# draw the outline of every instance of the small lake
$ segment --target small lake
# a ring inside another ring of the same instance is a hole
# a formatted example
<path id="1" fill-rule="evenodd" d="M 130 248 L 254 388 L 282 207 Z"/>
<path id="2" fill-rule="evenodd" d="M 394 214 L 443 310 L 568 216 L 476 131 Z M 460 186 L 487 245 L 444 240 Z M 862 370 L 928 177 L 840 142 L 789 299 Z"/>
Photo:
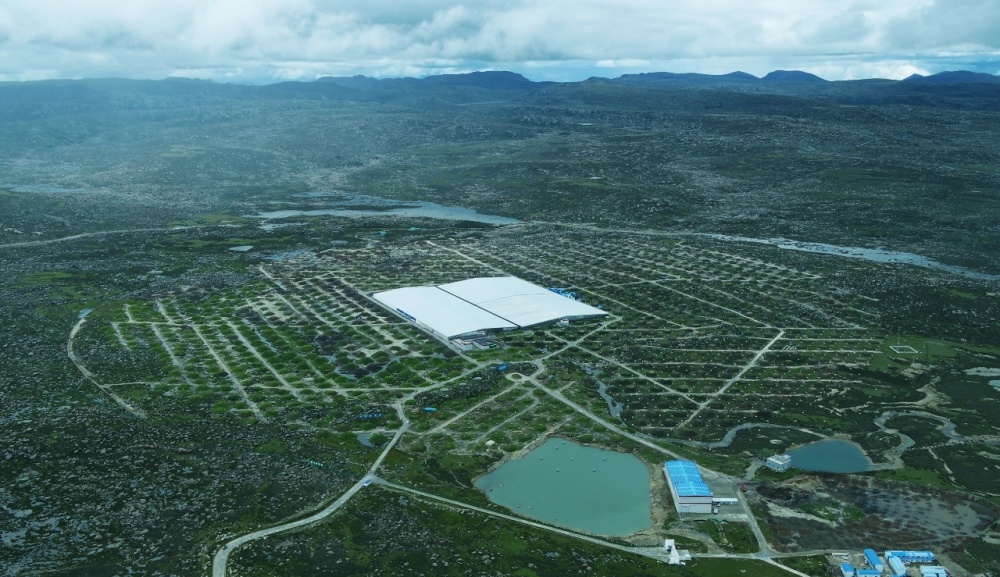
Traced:
<path id="1" fill-rule="evenodd" d="M 441 205 L 436 203 L 423 201 L 402 201 L 362 195 L 341 193 L 329 193 L 317 191 L 294 195 L 301 198 L 306 198 L 326 204 L 330 207 L 300 210 L 293 209 L 263 212 L 250 216 L 266 219 L 278 219 L 307 216 L 334 216 L 354 218 L 376 216 L 395 216 L 417 218 L 430 218 L 446 220 L 461 220 L 500 225 L 519 223 L 518 219 L 480 213 L 473 209 L 461 207 Z"/>
<path id="2" fill-rule="evenodd" d="M 851 442 L 837 439 L 828 439 L 786 451 L 791 457 L 791 466 L 803 470 L 817 472 L 842 473 L 857 473 L 871 470 L 872 464 L 859 447 Z"/>
<path id="3" fill-rule="evenodd" d="M 984 273 L 963 267 L 948 265 L 917 254 L 873 248 L 842 246 L 821 243 L 805 242 L 780 238 L 772 238 L 766 239 L 717 234 L 696 233 L 697 235 L 724 241 L 763 244 L 771 245 L 783 249 L 840 256 L 884 263 L 901 263 L 944 271 L 950 273 L 980 280 L 1000 280 L 1000 275 Z"/>
<path id="4" fill-rule="evenodd" d="M 12 192 L 23 193 L 40 193 L 67 194 L 84 193 L 89 191 L 87 189 L 79 188 L 68 188 L 46 185 L 14 184 L 0 184 L 0 189 L 6 189 Z"/>
<path id="5" fill-rule="evenodd" d="M 492 472 L 476 480 L 476 485 L 493 502 L 506 507 L 519 514 L 551 523 L 600 535 L 625 536 L 651 527 L 650 476 L 647 466 L 634 455 L 583 446 L 564 439 L 551 438 L 522 458 L 508 461 Z"/>

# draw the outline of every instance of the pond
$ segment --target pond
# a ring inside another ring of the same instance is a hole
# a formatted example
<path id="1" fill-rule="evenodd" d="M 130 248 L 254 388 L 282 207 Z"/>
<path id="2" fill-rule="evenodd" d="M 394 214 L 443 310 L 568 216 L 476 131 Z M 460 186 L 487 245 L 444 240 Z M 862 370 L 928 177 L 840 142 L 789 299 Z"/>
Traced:
<path id="1" fill-rule="evenodd" d="M 939 270 L 958 275 L 981 280 L 1000 280 L 1000 275 L 984 273 L 963 267 L 945 264 L 923 256 L 911 253 L 874 248 L 843 246 L 820 243 L 799 241 L 781 238 L 754 238 L 720 234 L 696 233 L 697 235 L 724 241 L 764 244 L 775 246 L 782 249 L 833 255 L 885 263 L 900 263 Z"/>
<path id="2" fill-rule="evenodd" d="M 473 209 L 454 206 L 448 206 L 426 201 L 401 201 L 363 195 L 339 193 L 316 192 L 302 193 L 295 196 L 322 201 L 329 208 L 322 208 L 298 210 L 294 209 L 262 212 L 252 216 L 265 219 L 279 219 L 306 216 L 332 216 L 349 217 L 392 216 L 469 221 L 498 225 L 519 223 L 518 219 L 480 213 Z"/>
<path id="3" fill-rule="evenodd" d="M 492 472 L 476 480 L 476 484 L 492 502 L 509 508 L 519 514 L 566 527 L 600 535 L 625 536 L 648 528 L 652 525 L 650 495 L 650 474 L 645 464 L 633 455 L 580 445 L 564 439 L 551 438 L 522 458 L 508 461 Z"/>
<path id="4" fill-rule="evenodd" d="M 40 193 L 67 194 L 84 193 L 89 191 L 87 189 L 79 188 L 69 188 L 47 185 L 25 184 L 0 184 L 0 189 L 4 189 L 19 193 Z"/>
<path id="5" fill-rule="evenodd" d="M 871 470 L 872 464 L 858 445 L 847 441 L 836 439 L 828 439 L 786 451 L 791 458 L 791 466 L 803 470 L 817 472 L 842 473 L 857 473 Z"/>

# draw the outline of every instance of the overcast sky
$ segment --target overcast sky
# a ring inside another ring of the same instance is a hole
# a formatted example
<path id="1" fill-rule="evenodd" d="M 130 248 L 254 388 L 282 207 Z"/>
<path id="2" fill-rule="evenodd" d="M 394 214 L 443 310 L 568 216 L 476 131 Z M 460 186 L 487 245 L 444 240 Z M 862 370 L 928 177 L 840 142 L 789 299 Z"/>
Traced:
<path id="1" fill-rule="evenodd" d="M 723 73 L 740 70 L 759 76 L 776 69 L 802 69 L 832 80 L 875 77 L 892 78 L 960 69 L 1000 74 L 1000 0 L 535 0 L 531 1 L 353 0 L 0 0 L 0 80 L 97 77 L 157 78 L 182 76 L 241 82 L 271 82 L 288 79 L 310 80 L 325 75 L 413 76 L 477 70 L 515 70 L 534 80 L 572 80 L 647 71 Z"/>

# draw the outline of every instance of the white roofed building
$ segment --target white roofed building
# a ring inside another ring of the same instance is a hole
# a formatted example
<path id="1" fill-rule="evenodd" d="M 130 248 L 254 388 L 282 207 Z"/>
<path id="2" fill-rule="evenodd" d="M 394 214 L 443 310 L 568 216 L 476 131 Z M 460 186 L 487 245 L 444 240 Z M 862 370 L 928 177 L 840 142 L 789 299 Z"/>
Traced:
<path id="1" fill-rule="evenodd" d="M 609 314 L 599 309 L 551 291 L 515 277 L 483 277 L 435 286 L 406 287 L 372 294 L 375 300 L 436 336 L 446 340 L 477 332 L 520 328 L 564 320 L 600 317 Z"/>
<path id="2" fill-rule="evenodd" d="M 441 285 L 438 288 L 486 310 L 521 327 L 526 327 L 566 319 L 588 318 L 608 315 L 604 311 L 556 293 L 516 277 L 483 277 Z"/>
<path id="3" fill-rule="evenodd" d="M 382 292 L 373 295 L 377 301 L 399 313 L 419 326 L 441 338 L 448 339 L 484 330 L 516 329 L 516 325 L 502 319 L 474 305 L 461 300 L 435 287 L 409 287 Z"/>

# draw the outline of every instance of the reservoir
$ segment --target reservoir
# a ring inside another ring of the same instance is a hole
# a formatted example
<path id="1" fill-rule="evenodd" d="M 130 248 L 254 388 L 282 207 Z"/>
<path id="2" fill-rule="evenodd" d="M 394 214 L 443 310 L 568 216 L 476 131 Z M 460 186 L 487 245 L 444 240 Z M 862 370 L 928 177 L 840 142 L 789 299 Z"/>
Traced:
<path id="1" fill-rule="evenodd" d="M 828 439 L 786 451 L 791 457 L 791 466 L 802 470 L 817 472 L 842 473 L 856 473 L 871 470 L 872 464 L 859 447 L 851 442 L 837 439 Z"/>
<path id="2" fill-rule="evenodd" d="M 394 216 L 414 218 L 428 218 L 448 220 L 470 221 L 498 225 L 519 223 L 518 219 L 480 213 L 472 209 L 454 206 L 448 206 L 426 201 L 401 201 L 364 195 L 338 193 L 314 192 L 297 194 L 297 197 L 308 198 L 328 206 L 324 208 L 299 210 L 293 209 L 263 212 L 251 216 L 270 220 L 306 216 L 328 216 L 351 217 Z"/>
<path id="3" fill-rule="evenodd" d="M 476 485 L 493 502 L 506 507 L 519 514 L 551 523 L 600 535 L 625 536 L 652 527 L 650 495 L 650 475 L 646 465 L 634 455 L 583 446 L 564 439 L 551 438 L 521 459 L 510 460 L 492 472 L 476 480 Z"/>

